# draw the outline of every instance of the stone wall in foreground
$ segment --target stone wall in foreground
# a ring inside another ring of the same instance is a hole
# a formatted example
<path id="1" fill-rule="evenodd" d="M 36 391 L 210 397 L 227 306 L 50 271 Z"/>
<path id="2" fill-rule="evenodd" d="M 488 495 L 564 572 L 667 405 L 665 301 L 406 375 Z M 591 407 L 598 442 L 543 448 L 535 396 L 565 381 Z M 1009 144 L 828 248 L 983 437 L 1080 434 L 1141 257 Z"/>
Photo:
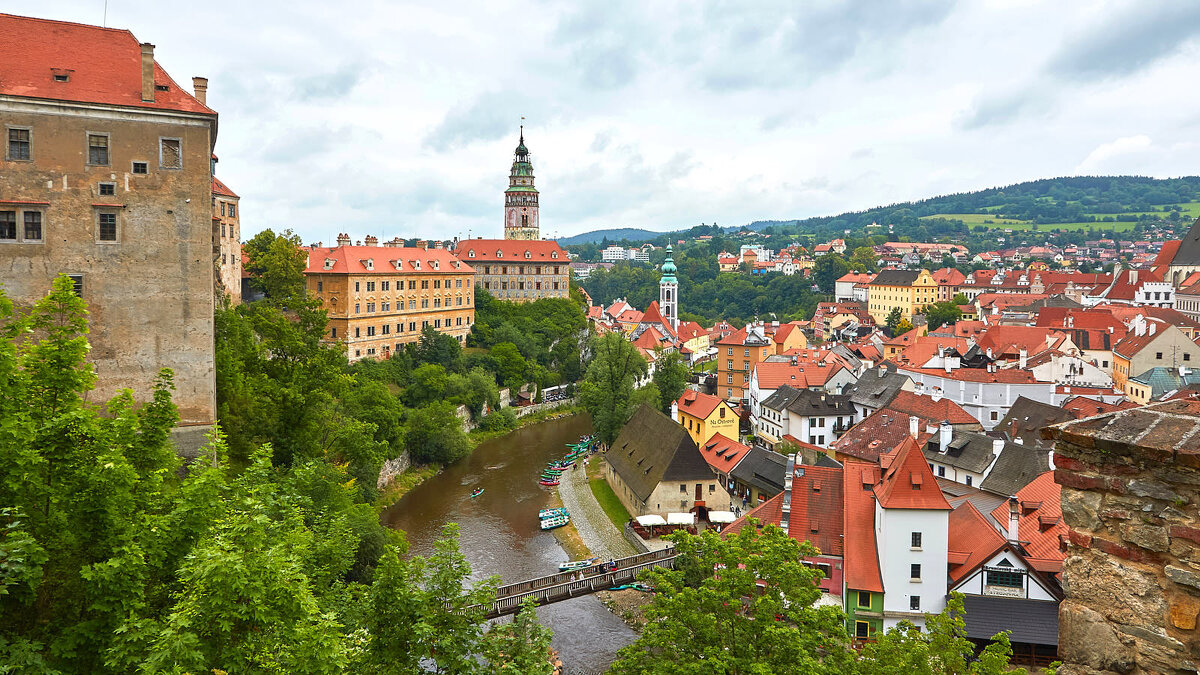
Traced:
<path id="1" fill-rule="evenodd" d="M 1062 582 L 1066 597 L 1060 608 L 1059 652 L 1063 662 L 1062 675 L 1089 673 L 1196 673 L 1200 667 L 1200 632 L 1197 628 L 1200 600 L 1200 402 L 1178 400 L 1066 423 L 1046 429 L 1047 436 L 1057 439 L 1055 455 L 1056 479 L 1062 486 L 1062 512 L 1070 531 Z"/>

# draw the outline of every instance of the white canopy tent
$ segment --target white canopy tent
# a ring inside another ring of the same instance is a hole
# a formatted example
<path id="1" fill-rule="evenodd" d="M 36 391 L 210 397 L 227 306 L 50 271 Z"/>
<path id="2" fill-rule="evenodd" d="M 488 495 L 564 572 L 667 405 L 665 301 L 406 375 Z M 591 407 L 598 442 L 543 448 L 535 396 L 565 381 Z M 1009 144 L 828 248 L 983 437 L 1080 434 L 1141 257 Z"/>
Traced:
<path id="1" fill-rule="evenodd" d="M 667 525 L 695 525 L 695 513 L 667 513 Z"/>
<path id="2" fill-rule="evenodd" d="M 643 515 L 635 517 L 636 522 L 643 527 L 647 527 L 659 525 L 665 525 L 666 521 L 661 516 L 655 515 Z"/>
<path id="3" fill-rule="evenodd" d="M 731 523 L 736 519 L 736 515 L 730 511 L 709 511 L 708 516 L 708 520 L 710 523 L 719 524 Z"/>

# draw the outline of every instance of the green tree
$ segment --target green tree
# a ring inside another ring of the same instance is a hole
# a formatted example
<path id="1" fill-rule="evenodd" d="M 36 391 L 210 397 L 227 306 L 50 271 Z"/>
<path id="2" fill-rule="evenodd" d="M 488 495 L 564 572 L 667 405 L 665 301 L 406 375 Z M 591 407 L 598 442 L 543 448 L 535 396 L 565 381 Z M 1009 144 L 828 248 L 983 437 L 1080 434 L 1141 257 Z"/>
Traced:
<path id="1" fill-rule="evenodd" d="M 528 371 L 528 364 L 515 345 L 510 342 L 503 342 L 492 346 L 491 351 L 491 356 L 495 361 L 498 369 L 497 375 L 504 386 L 511 388 L 517 388 L 526 382 Z"/>
<path id="2" fill-rule="evenodd" d="M 818 606 L 820 572 L 804 563 L 803 558 L 817 553 L 812 544 L 792 539 L 777 526 L 769 525 L 760 531 L 751 525 L 725 537 L 712 533 L 671 535 L 679 556 L 673 569 L 654 568 L 643 576 L 656 590 L 653 600 L 645 612 L 648 620 L 639 639 L 620 651 L 611 671 L 617 675 L 691 673 L 755 674 L 759 673 L 808 674 L 853 672 L 854 658 L 849 647 L 844 615 L 838 607 Z"/>
<path id="3" fill-rule="evenodd" d="M 488 672 L 503 675 L 551 675 L 555 670 L 549 659 L 550 644 L 552 632 L 538 623 L 535 612 L 536 604 L 531 597 L 523 603 L 522 608 L 511 623 L 496 623 L 484 638 L 482 653 L 491 668 Z"/>
<path id="4" fill-rule="evenodd" d="M 823 293 L 833 293 L 836 280 L 850 271 L 850 265 L 839 254 L 828 254 L 817 257 L 814 266 L 814 279 Z"/>
<path id="5" fill-rule="evenodd" d="M 878 259 L 873 249 L 868 246 L 861 246 L 854 249 L 851 254 L 848 264 L 852 270 L 856 270 L 862 273 L 873 273 L 878 271 Z"/>
<path id="6" fill-rule="evenodd" d="M 609 444 L 614 440 L 628 418 L 631 403 L 634 398 L 636 384 L 645 377 L 648 371 L 647 363 L 636 347 L 618 333 L 608 333 L 593 340 L 591 344 L 592 358 L 581 386 L 580 401 L 592 414 L 594 429 L 602 442 Z"/>
<path id="7" fill-rule="evenodd" d="M 902 319 L 896 326 L 895 335 L 901 335 L 910 331 L 913 329 L 913 324 L 907 319 Z"/>
<path id="8" fill-rule="evenodd" d="M 690 372 L 683 359 L 682 355 L 677 352 L 660 354 L 655 363 L 655 369 L 652 380 L 657 387 L 661 400 L 660 408 L 665 413 L 669 413 L 672 403 L 682 395 L 686 387 Z"/>
<path id="9" fill-rule="evenodd" d="M 414 462 L 448 464 L 464 457 L 469 453 L 470 447 L 466 434 L 462 428 L 462 421 L 457 417 L 455 404 L 444 401 L 437 401 L 423 407 L 410 410 L 406 427 L 406 440 L 409 453 Z"/>
<path id="10" fill-rule="evenodd" d="M 409 384 L 405 392 L 405 398 L 408 405 L 414 407 L 419 407 L 436 401 L 440 401 L 446 398 L 449 379 L 446 370 L 442 365 L 434 363 L 428 363 L 418 367 L 412 372 Z"/>
<path id="11" fill-rule="evenodd" d="M 958 303 L 951 300 L 932 304 L 926 308 L 925 313 L 928 324 L 929 330 L 933 331 L 944 325 L 955 323 L 962 318 L 962 312 L 959 308 Z"/>
<path id="12" fill-rule="evenodd" d="M 264 229 L 247 242 L 242 248 L 248 259 L 246 270 L 250 275 L 252 286 L 264 292 L 266 296 L 281 304 L 286 304 L 293 299 L 304 298 L 306 294 L 306 281 L 304 273 L 307 259 L 300 237 L 289 229 L 278 235 L 270 229 Z"/>
<path id="13" fill-rule="evenodd" d="M 430 326 L 425 326 L 413 348 L 413 359 L 416 364 L 436 364 L 442 366 L 447 372 L 462 372 L 462 346 L 457 339 Z"/>
<path id="14" fill-rule="evenodd" d="M 895 307 L 888 314 L 885 321 L 885 325 L 890 335 L 895 336 L 900 334 L 897 330 L 898 327 L 903 318 L 900 308 Z"/>

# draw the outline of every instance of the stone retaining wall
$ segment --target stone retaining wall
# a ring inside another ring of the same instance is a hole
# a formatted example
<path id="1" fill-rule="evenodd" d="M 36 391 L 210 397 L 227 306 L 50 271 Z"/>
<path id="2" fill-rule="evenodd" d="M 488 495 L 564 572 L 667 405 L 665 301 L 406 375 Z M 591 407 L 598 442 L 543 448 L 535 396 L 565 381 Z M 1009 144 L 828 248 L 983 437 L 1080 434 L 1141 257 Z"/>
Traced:
<path id="1" fill-rule="evenodd" d="M 1107 672 L 1126 674 L 1196 672 L 1200 661 L 1200 633 L 1197 629 L 1200 600 L 1200 401 L 1173 401 L 1057 425 L 1046 430 L 1047 437 L 1056 438 L 1055 479 L 1062 487 L 1062 513 L 1070 530 L 1062 576 L 1066 598 L 1060 606 L 1059 653 L 1064 662 L 1060 675 Z"/>
<path id="2" fill-rule="evenodd" d="M 624 537 L 634 548 L 639 553 L 647 553 L 650 549 L 641 538 L 633 529 L 630 523 L 626 523 L 622 529 L 622 533 Z"/>

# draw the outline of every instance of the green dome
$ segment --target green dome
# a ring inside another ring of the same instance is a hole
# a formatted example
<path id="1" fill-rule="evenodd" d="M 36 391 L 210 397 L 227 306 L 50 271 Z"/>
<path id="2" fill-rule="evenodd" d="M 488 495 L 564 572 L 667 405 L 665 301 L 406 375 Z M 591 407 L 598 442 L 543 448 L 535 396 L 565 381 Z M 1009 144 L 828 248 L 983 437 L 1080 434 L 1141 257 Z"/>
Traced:
<path id="1" fill-rule="evenodd" d="M 666 258 L 661 267 L 661 271 L 663 275 L 661 281 L 666 282 L 675 282 L 676 280 L 675 275 L 677 271 L 677 268 L 673 261 L 672 254 L 672 247 L 668 245 L 666 253 Z"/>

